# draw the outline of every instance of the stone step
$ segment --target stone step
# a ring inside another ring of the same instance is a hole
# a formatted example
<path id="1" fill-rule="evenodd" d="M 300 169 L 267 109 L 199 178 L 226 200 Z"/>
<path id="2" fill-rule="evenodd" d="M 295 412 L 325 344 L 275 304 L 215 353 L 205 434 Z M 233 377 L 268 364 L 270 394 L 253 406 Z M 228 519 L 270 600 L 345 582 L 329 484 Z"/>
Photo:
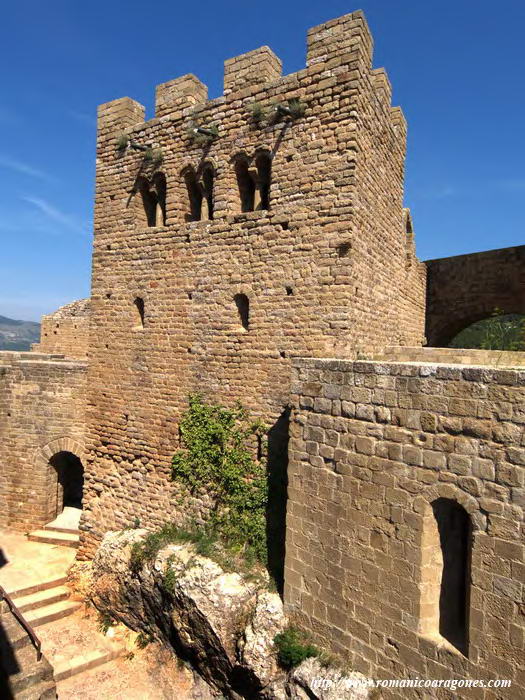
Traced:
<path id="1" fill-rule="evenodd" d="M 42 529 L 43 530 L 35 530 L 27 535 L 28 539 L 31 541 L 49 544 L 53 544 L 59 546 L 64 546 L 76 548 L 79 546 L 79 535 L 65 532 L 50 531 Z"/>
<path id="2" fill-rule="evenodd" d="M 14 597 L 13 601 L 19 610 L 23 613 L 43 607 L 58 602 L 65 600 L 69 598 L 70 592 L 68 588 L 64 586 L 58 586 L 33 593 L 26 595 Z"/>
<path id="3" fill-rule="evenodd" d="M 46 531 L 53 532 L 73 534 L 79 536 L 80 532 L 78 528 L 69 528 L 58 526 L 47 524 L 42 529 Z"/>
<path id="4" fill-rule="evenodd" d="M 57 683 L 61 681 L 105 664 L 123 655 L 125 650 L 123 646 L 122 648 L 103 652 L 104 651 L 95 650 L 82 654 L 78 655 L 54 664 L 54 676 Z"/>
<path id="5" fill-rule="evenodd" d="M 54 603 L 52 603 L 43 607 L 28 611 L 24 616 L 28 623 L 34 628 L 41 626 L 53 621 L 58 620 L 70 615 L 80 608 L 81 604 L 77 602 L 65 600 Z"/>
<path id="6" fill-rule="evenodd" d="M 68 577 L 64 576 L 58 578 L 50 579 L 40 582 L 37 584 L 14 590 L 9 590 L 7 591 L 11 598 L 18 598 L 59 586 L 61 586 L 66 583 Z"/>

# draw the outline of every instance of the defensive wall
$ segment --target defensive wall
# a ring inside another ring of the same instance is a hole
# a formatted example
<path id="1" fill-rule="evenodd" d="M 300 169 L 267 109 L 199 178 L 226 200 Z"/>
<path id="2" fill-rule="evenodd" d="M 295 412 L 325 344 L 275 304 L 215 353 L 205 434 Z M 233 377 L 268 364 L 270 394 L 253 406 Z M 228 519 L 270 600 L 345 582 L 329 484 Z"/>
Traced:
<path id="1" fill-rule="evenodd" d="M 39 343 L 32 344 L 32 351 L 40 353 L 57 354 L 62 354 L 68 358 L 87 359 L 89 352 L 89 335 L 90 299 L 82 299 L 63 306 L 53 313 L 43 316 L 41 322 L 41 335 Z"/>
<path id="2" fill-rule="evenodd" d="M 62 452 L 75 454 L 79 459 L 83 459 L 85 422 L 87 364 L 81 361 L 67 361 L 63 356 L 16 352 L 0 352 L 0 526 L 26 531 L 45 524 L 56 517 L 61 506 L 57 473 L 50 461 L 53 456 Z"/>
<path id="3" fill-rule="evenodd" d="M 460 697 L 515 698 L 524 695 L 523 552 L 525 369 L 383 362 L 295 359 L 293 372 L 285 578 L 285 602 L 289 611 L 325 645 L 349 660 L 350 667 L 376 678 L 441 678 L 512 679 L 512 688 L 491 692 L 480 688 Z M 421 697 L 414 691 L 403 689 L 399 697 Z M 432 697 L 457 697 L 438 690 Z"/>

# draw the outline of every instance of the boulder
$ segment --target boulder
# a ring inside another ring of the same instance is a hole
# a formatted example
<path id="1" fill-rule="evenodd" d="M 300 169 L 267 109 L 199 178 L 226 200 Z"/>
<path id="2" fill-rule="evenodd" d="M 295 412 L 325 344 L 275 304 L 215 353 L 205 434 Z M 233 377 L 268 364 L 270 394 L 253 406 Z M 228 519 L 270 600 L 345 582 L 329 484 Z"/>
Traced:
<path id="1" fill-rule="evenodd" d="M 227 571 L 211 559 L 198 555 L 191 544 L 171 544 L 162 548 L 154 559 L 133 570 L 130 564 L 133 545 L 143 540 L 148 531 L 138 529 L 108 533 L 104 538 L 92 562 L 73 565 L 69 575 L 69 583 L 78 596 L 87 598 L 102 612 L 172 649 L 179 658 L 189 663 L 206 683 L 195 690 L 198 697 L 226 697 L 234 700 L 244 698 L 266 700 L 308 699 L 343 700 L 369 697 L 362 689 L 343 688 L 343 676 L 336 670 L 323 668 L 317 660 L 309 659 L 288 674 L 278 666 L 273 639 L 288 625 L 279 594 L 267 590 L 265 582 Z"/>

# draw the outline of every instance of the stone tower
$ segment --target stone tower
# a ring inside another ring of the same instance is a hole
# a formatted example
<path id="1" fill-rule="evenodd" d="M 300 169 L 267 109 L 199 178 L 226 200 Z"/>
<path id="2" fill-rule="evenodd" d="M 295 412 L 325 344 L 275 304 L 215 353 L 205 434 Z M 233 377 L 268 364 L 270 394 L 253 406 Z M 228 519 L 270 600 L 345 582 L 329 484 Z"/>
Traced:
<path id="1" fill-rule="evenodd" d="M 206 87 L 194 75 L 186 75 L 156 87 L 156 116 L 145 123 L 143 106 L 126 97 L 99 107 L 88 410 L 88 464 L 81 554 L 88 554 L 106 529 L 128 525 L 138 518 L 145 527 L 159 524 L 177 513 L 168 477 L 170 460 L 177 445 L 179 416 L 189 393 L 198 390 L 226 404 L 239 399 L 274 430 L 269 450 L 283 457 L 287 437 L 286 413 L 290 394 L 290 358 L 294 356 L 351 358 L 391 345 L 420 345 L 424 331 L 425 270 L 414 255 L 412 237 L 402 205 L 406 126 L 401 110 L 390 105 L 391 89 L 385 70 L 372 68 L 372 40 L 362 12 L 355 12 L 309 30 L 306 69 L 282 77 L 280 61 L 267 46 L 226 61 L 223 96 L 208 101 Z"/>

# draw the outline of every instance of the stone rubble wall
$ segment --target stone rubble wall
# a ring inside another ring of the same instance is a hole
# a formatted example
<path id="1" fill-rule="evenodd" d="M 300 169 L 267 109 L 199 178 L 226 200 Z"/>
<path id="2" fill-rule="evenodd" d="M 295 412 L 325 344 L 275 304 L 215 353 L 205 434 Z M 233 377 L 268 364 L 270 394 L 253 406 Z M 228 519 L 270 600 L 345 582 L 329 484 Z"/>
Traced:
<path id="1" fill-rule="evenodd" d="M 347 655 L 352 668 L 374 678 L 406 678 L 409 673 L 425 678 L 513 679 L 512 688 L 492 692 L 481 690 L 468 696 L 488 699 L 515 698 L 525 693 L 523 603 L 523 547 L 525 383 L 525 370 L 379 362 L 296 359 L 293 364 L 293 410 L 291 427 L 285 579 L 285 609 L 336 653 Z M 420 632 L 423 609 L 422 537 L 424 517 L 431 502 L 438 498 L 452 499 L 465 508 L 472 525 L 468 656 Z M 420 697 L 405 688 L 399 697 Z"/>
<path id="2" fill-rule="evenodd" d="M 286 419 L 290 390 L 290 360 L 292 356 L 349 357 L 395 343 L 416 345 L 422 341 L 424 320 L 424 269 L 414 256 L 412 239 L 406 233 L 402 200 L 406 125 L 399 108 L 391 108 L 387 74 L 371 68 L 372 40 L 362 13 L 356 12 L 308 31 L 307 68 L 281 78 L 279 60 L 266 46 L 226 62 L 224 96 L 207 101 L 207 89 L 194 75 L 183 76 L 156 87 L 156 117 L 144 123 L 144 107 L 127 97 L 99 107 L 88 410 L 88 453 L 87 512 L 79 555 L 91 557 L 105 530 L 131 525 L 138 517 L 142 525 L 153 527 L 182 515 L 169 476 L 170 460 L 178 444 L 178 423 L 189 393 L 200 389 L 209 398 L 231 405 L 237 399 L 282 437 L 270 448 L 282 456 L 286 449 Z M 271 209 L 242 213 L 233 159 L 239 153 L 251 159 L 262 150 L 272 154 Z M 197 171 L 207 162 L 215 171 L 213 220 L 189 221 L 189 200 L 183 173 L 189 165 Z M 154 174 L 161 171 L 166 176 L 166 225 L 145 227 L 141 195 L 136 190 L 137 177 L 145 178 L 154 189 Z M 256 125 L 248 107 L 256 101 L 265 109 L 297 97 L 307 107 L 303 118 Z M 162 164 L 145 163 L 143 152 L 115 147 L 122 134 L 136 144 L 162 150 Z M 206 146 L 193 144 L 188 132 L 196 126 L 217 126 L 219 137 Z M 245 293 L 250 303 L 249 330 L 242 328 L 233 297 Z M 135 299 L 144 302 L 144 327 L 137 324 Z"/>
<path id="3" fill-rule="evenodd" d="M 81 361 L 69 362 L 56 356 L 31 353 L 0 352 L 0 503 L 0 526 L 26 531 L 42 525 L 51 520 L 49 510 L 56 496 L 56 477 L 48 460 L 56 453 L 63 450 L 70 451 L 83 460 L 87 364 Z"/>

